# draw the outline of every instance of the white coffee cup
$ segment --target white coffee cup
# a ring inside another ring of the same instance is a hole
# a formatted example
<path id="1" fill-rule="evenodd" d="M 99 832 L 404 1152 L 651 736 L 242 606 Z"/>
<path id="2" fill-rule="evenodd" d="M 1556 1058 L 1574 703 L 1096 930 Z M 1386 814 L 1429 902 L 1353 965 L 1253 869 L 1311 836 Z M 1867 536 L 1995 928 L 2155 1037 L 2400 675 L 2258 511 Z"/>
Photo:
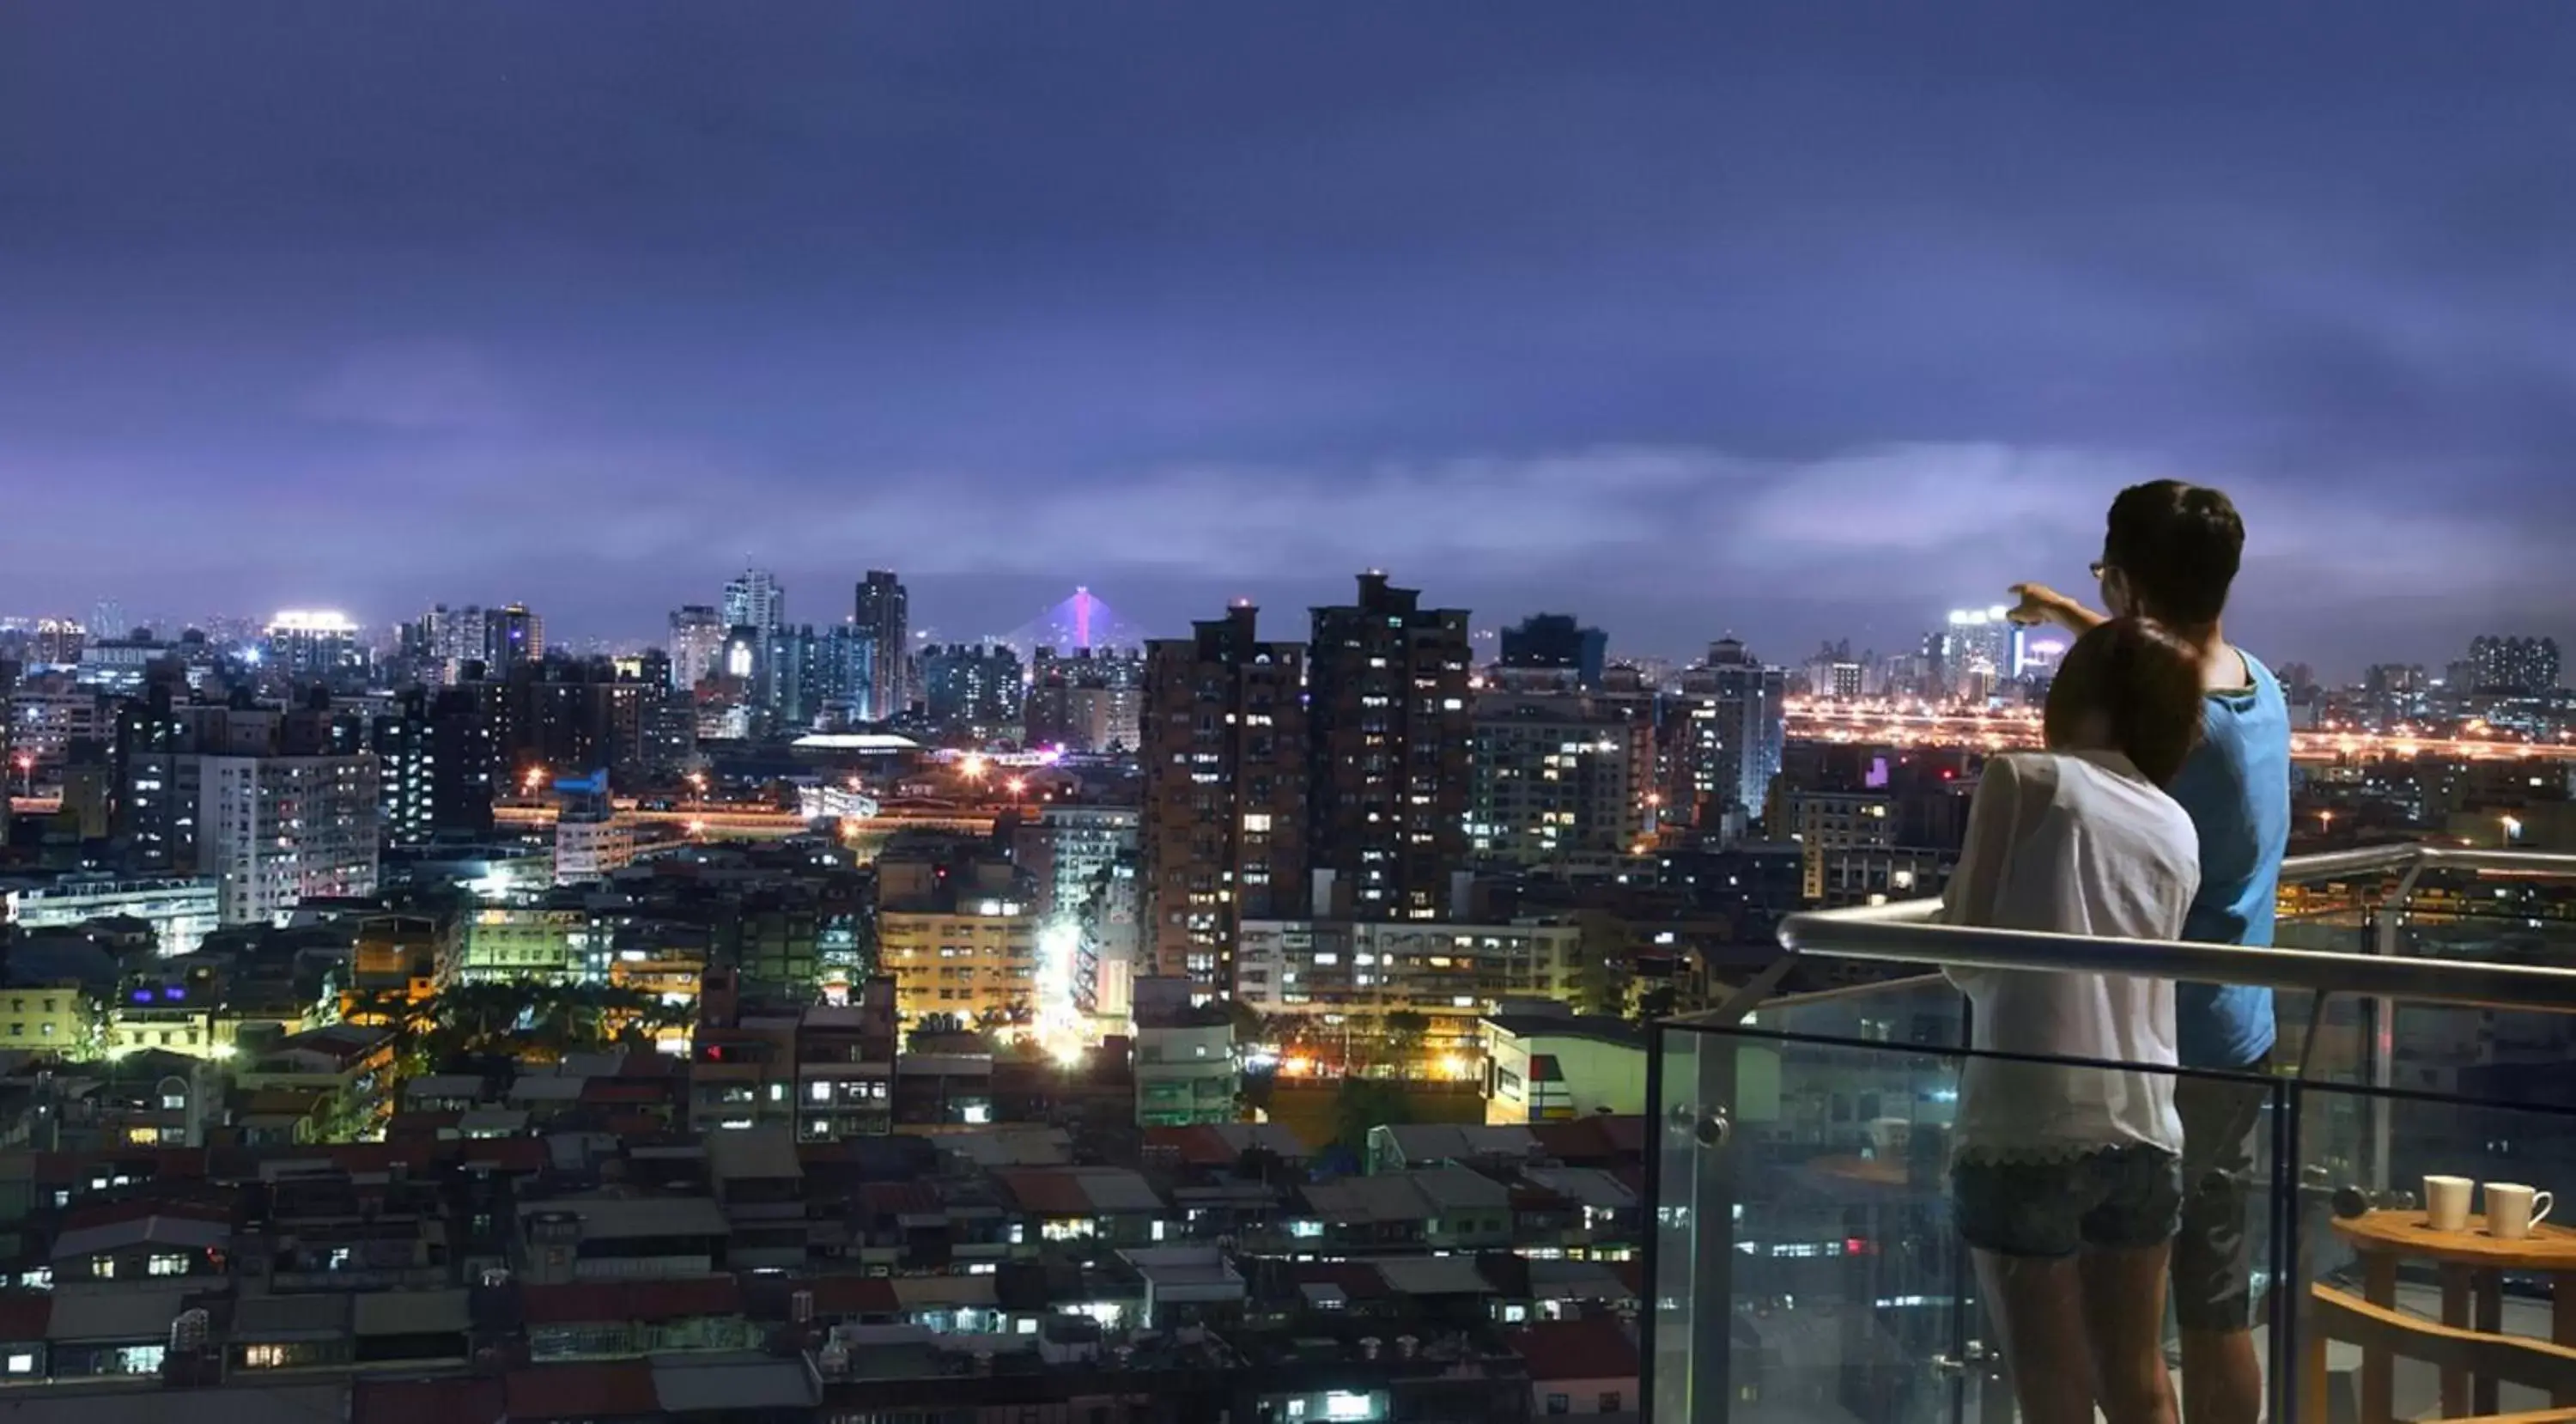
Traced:
<path id="1" fill-rule="evenodd" d="M 2533 1228 L 2546 1218 L 2554 1205 L 2553 1194 L 2525 1184 L 2509 1183 L 2487 1183 L 2484 1188 L 2486 1223 L 2490 1235 L 2500 1239 L 2519 1239 L 2529 1237 Z"/>
<path id="2" fill-rule="evenodd" d="M 2423 1179 L 2423 1198 L 2426 1208 L 2428 1228 L 2436 1231 L 2457 1232 L 2466 1229 L 2475 1182 L 2462 1176 L 2429 1175 Z"/>

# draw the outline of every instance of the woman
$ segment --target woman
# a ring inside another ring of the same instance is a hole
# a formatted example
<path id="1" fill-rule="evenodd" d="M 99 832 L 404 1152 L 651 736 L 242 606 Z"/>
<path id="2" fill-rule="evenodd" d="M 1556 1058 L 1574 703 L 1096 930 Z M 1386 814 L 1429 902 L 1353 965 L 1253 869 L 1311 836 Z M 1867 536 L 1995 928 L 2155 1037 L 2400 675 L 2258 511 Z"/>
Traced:
<path id="1" fill-rule="evenodd" d="M 1962 1075 L 1952 1180 L 1955 1212 L 1998 1325 L 2025 1424 L 2091 1424 L 2097 1401 L 2111 1424 L 2172 1424 L 2177 1410 L 2160 1343 L 2169 1247 L 2179 1216 L 2181 1133 L 2170 1074 L 1976 1057 Z M 1945 895 L 1944 920 L 1954 924 L 2114 938 L 2178 939 L 2198 884 L 2196 835 L 2186 812 L 2161 789 L 2177 775 L 2201 727 L 2201 677 L 2191 648 L 2157 624 L 2125 617 L 2092 628 L 2068 652 L 2049 691 L 2044 720 L 2047 751 L 1990 760 L 1975 794 L 1963 856 Z M 1986 1053 L 2168 1066 L 2177 1063 L 2173 985 L 2168 981 L 2092 973 L 1954 971 L 1973 1008 L 1973 1047 Z"/>

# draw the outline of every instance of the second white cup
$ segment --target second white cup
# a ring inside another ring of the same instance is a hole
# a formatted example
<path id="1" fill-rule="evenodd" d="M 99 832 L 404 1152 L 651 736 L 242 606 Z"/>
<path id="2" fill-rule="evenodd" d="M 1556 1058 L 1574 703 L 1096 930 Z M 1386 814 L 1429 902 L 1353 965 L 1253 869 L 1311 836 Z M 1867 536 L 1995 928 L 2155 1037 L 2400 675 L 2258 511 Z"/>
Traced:
<path id="1" fill-rule="evenodd" d="M 2547 1217 L 2554 1204 L 2553 1194 L 2525 1184 L 2511 1183 L 2487 1183 L 2484 1188 L 2486 1223 L 2490 1235 L 2502 1239 L 2528 1238 L 2533 1228 Z"/>

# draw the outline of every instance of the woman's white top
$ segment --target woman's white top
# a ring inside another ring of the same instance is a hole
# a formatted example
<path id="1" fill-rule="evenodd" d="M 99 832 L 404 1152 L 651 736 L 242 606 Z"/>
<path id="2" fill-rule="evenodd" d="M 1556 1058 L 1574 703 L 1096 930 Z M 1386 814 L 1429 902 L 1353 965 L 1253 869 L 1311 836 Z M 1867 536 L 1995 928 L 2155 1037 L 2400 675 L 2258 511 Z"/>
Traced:
<path id="1" fill-rule="evenodd" d="M 2186 812 L 2117 752 L 2018 754 L 1988 761 L 1976 792 L 1963 854 L 1944 895 L 1945 923 L 2118 938 L 2177 940 L 2198 885 L 2197 836 Z M 2182 1137 L 2169 1074 L 1970 1058 L 1962 1076 L 1953 1153 L 1987 1161 L 2058 1161 L 2113 1146 L 2144 1144 L 2179 1153 Z M 2177 1063 L 2174 985 L 2170 980 L 2079 972 L 1956 970 L 1949 975 L 1972 1001 L 1974 1049 L 2169 1066 Z"/>

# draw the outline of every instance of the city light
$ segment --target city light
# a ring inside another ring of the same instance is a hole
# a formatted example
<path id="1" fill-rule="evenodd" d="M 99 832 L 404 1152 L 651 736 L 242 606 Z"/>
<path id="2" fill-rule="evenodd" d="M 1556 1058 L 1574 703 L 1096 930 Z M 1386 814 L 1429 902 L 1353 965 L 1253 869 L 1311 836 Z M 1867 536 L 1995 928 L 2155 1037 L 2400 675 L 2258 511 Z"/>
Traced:
<path id="1" fill-rule="evenodd" d="M 987 773 L 988 763 L 986 757 L 979 753 L 969 753 L 959 762 L 961 774 L 971 779 L 981 780 Z"/>
<path id="2" fill-rule="evenodd" d="M 354 633 L 358 625 L 341 612 L 329 610 L 285 610 L 276 614 L 267 626 L 270 633 Z"/>
<path id="3" fill-rule="evenodd" d="M 1082 936 L 1076 924 L 1068 919 L 1054 919 L 1037 931 L 1037 963 L 1033 1034 L 1051 1055 L 1068 1066 L 1078 1061 L 1087 1044 L 1084 1021 L 1074 1001 L 1076 963 Z"/>

